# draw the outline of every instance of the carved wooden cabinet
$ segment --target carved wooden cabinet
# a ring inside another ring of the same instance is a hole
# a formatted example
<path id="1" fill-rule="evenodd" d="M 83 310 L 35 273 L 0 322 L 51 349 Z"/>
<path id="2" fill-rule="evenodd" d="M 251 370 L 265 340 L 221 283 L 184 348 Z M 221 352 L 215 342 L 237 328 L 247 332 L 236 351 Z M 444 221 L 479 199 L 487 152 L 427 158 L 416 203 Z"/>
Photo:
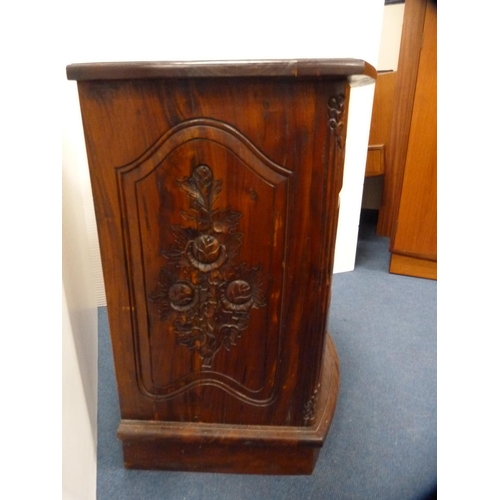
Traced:
<path id="1" fill-rule="evenodd" d="M 375 69 L 360 60 L 294 60 L 290 61 L 74 64 L 67 67 L 68 79 L 77 80 L 99 235 L 121 415 L 118 436 L 122 441 L 125 467 L 134 468 L 279 474 L 310 474 L 333 418 L 340 374 L 335 349 L 326 329 L 329 304 L 339 191 L 341 187 L 350 84 L 375 79 Z"/>

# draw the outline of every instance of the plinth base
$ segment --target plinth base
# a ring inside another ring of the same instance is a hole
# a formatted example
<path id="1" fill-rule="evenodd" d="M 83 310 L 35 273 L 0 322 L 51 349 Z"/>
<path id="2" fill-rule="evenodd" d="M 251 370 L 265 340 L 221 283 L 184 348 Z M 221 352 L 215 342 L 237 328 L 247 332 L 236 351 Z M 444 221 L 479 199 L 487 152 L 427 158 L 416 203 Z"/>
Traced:
<path id="1" fill-rule="evenodd" d="M 118 429 L 118 437 L 122 439 L 125 467 L 133 469 L 164 470 L 234 473 L 287 475 L 311 474 L 333 418 L 337 398 L 339 381 L 339 370 L 337 354 L 332 339 L 327 334 L 320 387 L 316 410 L 316 423 L 308 427 L 211 424 L 196 423 L 122 420 Z"/>

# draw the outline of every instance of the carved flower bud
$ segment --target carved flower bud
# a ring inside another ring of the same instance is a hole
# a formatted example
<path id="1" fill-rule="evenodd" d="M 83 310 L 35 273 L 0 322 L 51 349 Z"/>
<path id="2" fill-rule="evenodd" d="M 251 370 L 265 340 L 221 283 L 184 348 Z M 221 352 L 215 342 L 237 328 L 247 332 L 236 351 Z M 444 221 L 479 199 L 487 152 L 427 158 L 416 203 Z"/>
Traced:
<path id="1" fill-rule="evenodd" d="M 168 295 L 171 301 L 173 309 L 184 308 L 190 305 L 193 301 L 195 297 L 195 292 L 192 287 L 188 284 L 183 282 L 178 282 L 171 286 L 169 290 Z"/>
<path id="2" fill-rule="evenodd" d="M 221 246 L 218 240 L 214 237 L 210 235 L 201 235 L 194 240 L 193 245 L 193 254 L 196 259 L 200 262 L 204 264 L 209 264 L 215 262 L 219 257 L 221 250 Z"/>
<path id="3" fill-rule="evenodd" d="M 193 173 L 193 177 L 196 182 L 202 185 L 208 185 L 212 182 L 213 178 L 213 174 L 211 170 L 208 166 L 204 165 L 201 165 L 197 167 Z"/>
<path id="4" fill-rule="evenodd" d="M 252 297 L 252 289 L 249 283 L 243 280 L 235 280 L 230 282 L 226 290 L 226 297 L 229 302 L 233 304 L 240 305 L 248 303 Z"/>

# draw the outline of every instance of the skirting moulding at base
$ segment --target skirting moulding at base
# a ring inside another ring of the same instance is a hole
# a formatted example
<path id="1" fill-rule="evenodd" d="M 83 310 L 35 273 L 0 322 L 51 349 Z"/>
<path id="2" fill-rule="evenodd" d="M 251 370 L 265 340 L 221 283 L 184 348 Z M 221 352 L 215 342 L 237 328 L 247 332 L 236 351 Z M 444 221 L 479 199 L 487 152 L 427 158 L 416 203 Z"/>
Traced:
<path id="1" fill-rule="evenodd" d="M 338 211 L 338 197 L 342 182 L 350 85 L 372 82 L 377 73 L 369 64 L 355 59 L 207 62 L 157 62 L 69 64 L 67 78 L 77 81 L 98 228 L 121 416 L 117 437 L 121 440 L 126 468 L 269 474 L 311 474 L 333 418 L 339 385 L 339 366 L 334 344 L 326 331 Z"/>

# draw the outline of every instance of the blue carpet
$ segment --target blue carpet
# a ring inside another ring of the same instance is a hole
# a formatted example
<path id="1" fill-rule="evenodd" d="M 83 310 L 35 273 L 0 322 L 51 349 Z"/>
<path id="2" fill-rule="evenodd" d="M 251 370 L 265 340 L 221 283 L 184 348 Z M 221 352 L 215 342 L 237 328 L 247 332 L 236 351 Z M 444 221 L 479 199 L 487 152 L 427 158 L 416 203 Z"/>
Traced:
<path id="1" fill-rule="evenodd" d="M 409 500 L 426 500 L 436 497 L 437 474 L 436 417 L 436 281 L 392 275 L 388 273 L 389 258 L 387 238 L 376 237 L 372 219 L 363 217 L 360 226 L 356 267 L 354 271 L 333 276 L 332 305 L 329 329 L 337 348 L 341 366 L 341 387 L 335 418 L 313 474 L 309 476 L 266 476 L 124 470 L 122 463 L 121 442 L 115 437 L 120 416 L 111 353 L 106 308 L 99 308 L 99 374 L 97 500 L 181 500 L 202 499 L 215 500 L 256 499 Z"/>

